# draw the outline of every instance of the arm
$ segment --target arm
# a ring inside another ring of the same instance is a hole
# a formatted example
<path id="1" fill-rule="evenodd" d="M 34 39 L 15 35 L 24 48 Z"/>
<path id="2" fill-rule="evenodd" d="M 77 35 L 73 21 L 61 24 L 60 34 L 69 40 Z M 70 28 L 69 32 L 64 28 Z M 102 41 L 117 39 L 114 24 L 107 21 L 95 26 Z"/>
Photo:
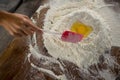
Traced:
<path id="1" fill-rule="evenodd" d="M 19 37 L 30 35 L 34 33 L 35 31 L 39 30 L 39 28 L 33 24 L 31 20 L 26 16 L 21 14 L 14 13 L 10 13 L 5 11 L 0 11 L 0 25 L 4 27 L 12 36 Z"/>

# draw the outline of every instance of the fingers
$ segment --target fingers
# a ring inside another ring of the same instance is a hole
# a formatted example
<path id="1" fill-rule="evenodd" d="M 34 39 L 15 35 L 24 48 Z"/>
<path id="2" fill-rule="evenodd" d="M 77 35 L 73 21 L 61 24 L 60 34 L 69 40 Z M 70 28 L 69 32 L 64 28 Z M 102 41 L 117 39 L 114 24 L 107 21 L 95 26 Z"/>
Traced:
<path id="1" fill-rule="evenodd" d="M 11 27 L 10 27 L 13 33 L 13 36 L 17 37 L 21 37 L 26 36 L 28 35 L 22 31 L 19 26 L 15 24 L 11 24 Z"/>
<path id="2" fill-rule="evenodd" d="M 13 24 L 13 28 L 17 30 L 13 32 L 16 32 L 13 34 L 17 34 L 16 33 L 21 35 L 24 36 L 32 35 L 33 33 L 34 32 L 30 30 L 29 27 L 21 26 L 15 25 L 17 24 Z"/>
<path id="3" fill-rule="evenodd" d="M 27 26 L 31 27 L 31 30 L 36 31 L 42 32 L 40 28 L 35 25 L 30 19 L 26 19 L 24 20 Z"/>
<path id="4" fill-rule="evenodd" d="M 28 35 L 31 35 L 35 32 L 31 30 L 29 26 L 25 26 L 20 29 Z"/>
<path id="5" fill-rule="evenodd" d="M 14 36 L 14 34 L 10 28 L 10 26 L 8 26 L 4 28 L 10 33 L 10 35 Z"/>
<path id="6" fill-rule="evenodd" d="M 29 17 L 25 15 L 16 13 L 13 14 L 19 17 L 29 19 Z"/>
<path id="7" fill-rule="evenodd" d="M 20 22 L 24 25 L 31 27 L 30 29 L 33 31 L 40 31 L 41 33 L 41 29 L 34 25 L 30 18 L 28 16 L 20 14 L 15 13 L 15 15 L 20 17 L 22 20 L 21 21 L 23 22 Z"/>
<path id="8" fill-rule="evenodd" d="M 22 37 L 23 35 L 24 34 L 20 33 L 13 28 L 13 26 L 12 26 L 7 23 L 4 24 L 6 24 L 5 28 L 10 34 L 11 35 L 15 37 Z"/>
<path id="9" fill-rule="evenodd" d="M 5 28 L 10 34 L 10 35 L 14 36 L 14 34 L 11 28 L 10 29 L 11 26 L 7 23 L 3 23 L 6 25 L 3 25 Z"/>
<path id="10" fill-rule="evenodd" d="M 12 17 L 7 18 L 5 21 L 5 26 L 7 27 L 5 27 L 8 32 L 13 36 L 17 37 L 21 37 L 31 35 L 36 31 L 42 32 L 40 31 L 42 30 L 33 24 L 33 22 L 29 19 L 30 18 L 26 16 L 21 14 L 14 13 L 14 14 L 9 15 Z"/>
<path id="11" fill-rule="evenodd" d="M 28 34 L 23 31 L 22 30 L 18 25 L 14 24 L 12 24 L 12 27 L 10 28 L 12 28 L 14 32 L 13 32 L 15 37 L 19 37 L 28 36 Z"/>

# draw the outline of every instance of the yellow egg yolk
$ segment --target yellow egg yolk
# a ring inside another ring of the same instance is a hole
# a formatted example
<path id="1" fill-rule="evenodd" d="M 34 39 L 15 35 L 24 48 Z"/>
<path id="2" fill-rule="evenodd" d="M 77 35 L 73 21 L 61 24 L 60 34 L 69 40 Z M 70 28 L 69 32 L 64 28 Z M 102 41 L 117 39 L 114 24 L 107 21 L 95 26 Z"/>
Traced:
<path id="1" fill-rule="evenodd" d="M 87 37 L 93 30 L 91 26 L 88 26 L 82 23 L 77 21 L 77 22 L 74 23 L 71 27 L 71 31 L 77 33 L 81 34 L 85 37 Z"/>

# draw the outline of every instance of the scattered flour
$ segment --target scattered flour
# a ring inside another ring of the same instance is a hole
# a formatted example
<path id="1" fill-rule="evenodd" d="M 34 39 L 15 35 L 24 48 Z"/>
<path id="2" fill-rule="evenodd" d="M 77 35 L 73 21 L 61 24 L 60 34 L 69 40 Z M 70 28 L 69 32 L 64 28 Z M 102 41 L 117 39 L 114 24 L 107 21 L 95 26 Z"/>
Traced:
<path id="1" fill-rule="evenodd" d="M 44 30 L 54 31 L 62 33 L 63 31 L 68 30 L 69 30 L 71 26 L 75 21 L 79 21 L 85 24 L 89 25 L 93 27 L 93 32 L 86 38 L 80 42 L 75 44 L 61 41 L 58 37 L 54 36 L 50 36 L 45 34 L 43 34 L 44 42 L 44 44 L 48 51 L 48 53 L 52 55 L 53 57 L 62 59 L 70 61 L 74 63 L 80 67 L 84 66 L 88 67 L 87 66 L 97 62 L 98 60 L 99 55 L 104 53 L 105 50 L 110 48 L 111 46 L 110 30 L 110 26 L 104 18 L 99 14 L 98 9 L 105 5 L 104 2 L 100 1 L 97 1 L 93 2 L 90 0 L 89 1 L 83 0 L 85 1 L 79 0 L 58 0 L 51 0 L 50 4 L 51 9 L 47 12 L 44 24 Z M 55 5 L 52 3 L 56 3 Z"/>
<path id="2" fill-rule="evenodd" d="M 44 73 L 46 73 L 57 79 L 62 80 L 67 80 L 65 75 L 62 75 L 58 76 L 51 71 L 37 66 L 32 63 L 31 63 L 30 59 L 31 54 L 38 58 L 42 58 L 46 59 L 46 62 L 47 64 L 51 62 L 54 63 L 58 63 L 63 71 L 63 68 L 59 62 L 57 61 L 57 57 L 58 58 L 72 62 L 82 68 L 82 66 L 87 67 L 92 64 L 97 62 L 98 60 L 99 55 L 103 54 L 105 50 L 110 48 L 112 46 L 110 45 L 120 46 L 120 32 L 119 28 L 120 14 L 119 17 L 115 16 L 118 15 L 118 14 L 111 10 L 108 6 L 115 6 L 111 4 L 107 5 L 102 1 L 104 0 L 50 0 L 50 8 L 47 13 L 46 16 L 44 23 L 44 27 L 43 25 L 44 30 L 55 31 L 61 33 L 66 30 L 69 30 L 71 25 L 76 21 L 79 21 L 85 24 L 89 25 L 93 27 L 93 32 L 86 38 L 80 42 L 76 44 L 74 44 L 66 42 L 61 41 L 58 37 L 54 36 L 46 35 L 48 34 L 43 34 L 44 44 L 47 49 L 49 54 L 53 56 L 55 58 L 50 58 L 41 54 L 39 54 L 40 52 L 37 45 L 36 45 L 34 47 L 31 45 L 30 44 L 30 49 L 31 53 L 28 56 L 29 62 L 30 62 L 32 67 L 33 67 Z M 100 72 L 99 74 L 107 80 L 112 80 L 116 78 L 106 70 L 107 71 Z M 32 41 L 36 44 L 37 44 L 36 37 L 35 33 Z M 41 9 L 47 6 L 49 4 L 42 6 L 36 11 L 39 13 Z M 109 65 L 112 65 L 112 60 L 108 60 L 110 61 Z M 108 55 L 107 58 L 109 58 Z"/>

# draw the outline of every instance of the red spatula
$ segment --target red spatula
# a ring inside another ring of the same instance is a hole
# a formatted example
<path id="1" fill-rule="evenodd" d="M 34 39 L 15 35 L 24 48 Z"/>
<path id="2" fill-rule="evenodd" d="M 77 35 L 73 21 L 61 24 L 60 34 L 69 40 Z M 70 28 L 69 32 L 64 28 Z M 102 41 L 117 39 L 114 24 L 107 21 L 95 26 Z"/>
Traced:
<path id="1" fill-rule="evenodd" d="M 83 36 L 84 35 L 73 32 L 69 31 L 65 31 L 61 34 L 62 33 L 53 32 L 41 29 L 41 31 L 45 33 L 54 35 L 59 35 L 61 40 L 67 42 L 75 43 L 80 42 L 83 38 Z M 56 37 L 57 36 L 55 36 L 55 37 Z"/>
<path id="2" fill-rule="evenodd" d="M 64 31 L 61 37 L 62 42 L 63 41 L 75 43 L 79 42 L 83 39 L 83 35 L 73 32 L 69 31 Z"/>

